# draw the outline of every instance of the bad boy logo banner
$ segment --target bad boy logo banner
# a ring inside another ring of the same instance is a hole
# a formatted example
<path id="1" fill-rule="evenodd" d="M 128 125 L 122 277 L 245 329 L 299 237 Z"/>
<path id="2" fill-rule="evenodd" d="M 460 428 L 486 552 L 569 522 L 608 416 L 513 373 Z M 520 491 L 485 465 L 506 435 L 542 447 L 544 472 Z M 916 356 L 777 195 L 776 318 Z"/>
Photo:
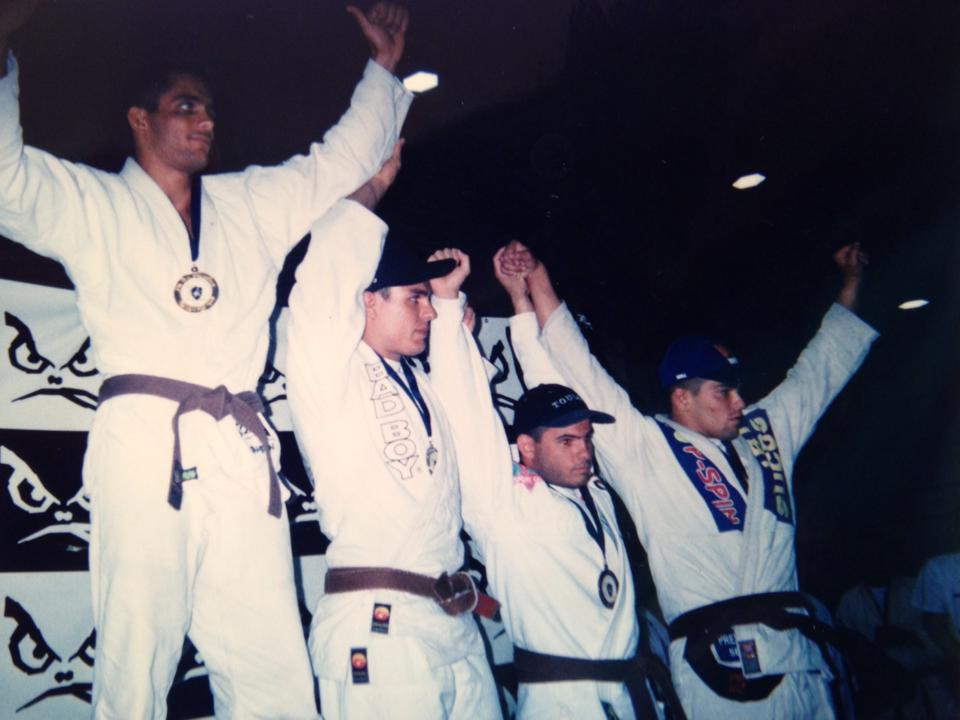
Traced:
<path id="1" fill-rule="evenodd" d="M 22 429 L 87 430 L 92 422 L 101 378 L 96 368 L 88 335 L 81 325 L 73 292 L 0 279 L 0 427 Z"/>
<path id="2" fill-rule="evenodd" d="M 90 508 L 88 499 L 83 494 L 80 468 L 86 443 L 86 433 L 0 430 L 0 572 L 39 570 L 86 570 L 90 527 Z"/>
<path id="3" fill-rule="evenodd" d="M 92 677 L 96 639 L 93 627 L 88 574 L 83 572 L 1 574 L 0 610 L 0 717 L 30 720 L 89 718 L 91 709 Z"/>
<path id="4" fill-rule="evenodd" d="M 82 491 L 81 467 L 102 377 L 97 370 L 89 337 L 81 324 L 72 291 L 0 279 L 0 718 L 89 718 L 96 645 L 87 569 L 91 508 Z M 327 539 L 320 533 L 312 486 L 299 454 L 286 403 L 285 348 L 287 310 L 279 314 L 273 344 L 276 351 L 265 370 L 259 386 L 282 447 L 282 471 L 293 492 L 287 506 L 293 549 L 301 567 L 301 608 L 306 627 L 322 587 Z M 505 319 L 483 319 L 480 329 L 480 343 L 490 361 L 489 376 L 499 412 L 510 422 L 514 399 L 522 392 Z M 205 665 L 188 640 L 168 700 L 170 718 L 197 718 L 213 715 Z M 500 623 L 485 622 L 484 629 L 493 642 L 497 679 L 514 693 L 511 647 Z"/>

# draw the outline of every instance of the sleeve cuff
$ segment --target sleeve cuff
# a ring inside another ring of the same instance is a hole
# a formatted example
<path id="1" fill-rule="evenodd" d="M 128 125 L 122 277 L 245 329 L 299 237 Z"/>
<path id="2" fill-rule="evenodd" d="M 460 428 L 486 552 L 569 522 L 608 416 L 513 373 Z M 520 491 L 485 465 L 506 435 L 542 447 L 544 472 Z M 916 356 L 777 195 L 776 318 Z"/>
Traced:
<path id="1" fill-rule="evenodd" d="M 529 311 L 512 316 L 509 320 L 509 325 L 512 336 L 517 338 L 535 340 L 539 337 L 540 331 L 535 312 Z"/>
<path id="2" fill-rule="evenodd" d="M 458 323 L 462 322 L 463 316 L 463 310 L 466 304 L 466 294 L 460 291 L 457 298 L 441 298 L 434 295 L 430 298 L 438 316 L 437 320 L 442 323 Z"/>
<path id="3" fill-rule="evenodd" d="M 836 327 L 845 334 L 855 335 L 861 338 L 866 342 L 871 342 L 880 336 L 878 332 L 855 313 L 838 303 L 833 303 L 825 315 L 822 323 L 824 327 Z"/>
<path id="4" fill-rule="evenodd" d="M 368 60 L 363 73 L 363 79 L 378 83 L 382 83 L 391 87 L 395 100 L 402 98 L 406 98 L 408 102 L 412 101 L 414 94 L 405 88 L 402 82 L 395 75 L 371 58 Z"/>

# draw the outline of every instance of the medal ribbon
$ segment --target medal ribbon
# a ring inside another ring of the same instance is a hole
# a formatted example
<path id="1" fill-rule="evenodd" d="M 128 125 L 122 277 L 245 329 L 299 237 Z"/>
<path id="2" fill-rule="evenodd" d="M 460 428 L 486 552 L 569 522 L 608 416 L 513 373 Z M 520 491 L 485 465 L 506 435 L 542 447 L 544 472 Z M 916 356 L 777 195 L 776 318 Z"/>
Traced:
<path id="1" fill-rule="evenodd" d="M 592 524 L 579 504 L 568 498 L 570 502 L 576 506 L 582 517 L 588 533 L 598 546 L 601 552 L 603 567 L 598 579 L 598 591 L 601 602 L 608 609 L 615 607 L 619 584 L 614 573 L 608 567 L 605 549 L 605 534 L 601 519 L 588 485 L 579 488 L 580 495 L 588 509 L 593 522 Z M 613 587 L 609 587 L 612 581 Z"/>
<path id="2" fill-rule="evenodd" d="M 401 387 L 416 407 L 424 424 L 427 436 L 432 438 L 432 425 L 430 411 L 420 391 L 412 369 L 406 358 L 401 357 L 400 364 L 407 382 L 401 378 L 394 368 L 377 353 L 387 374 L 395 383 Z"/>
<path id="3" fill-rule="evenodd" d="M 201 175 L 196 175 L 192 178 L 191 185 L 191 194 L 190 209 L 191 229 L 188 233 L 190 245 L 191 259 L 193 263 L 197 262 L 199 254 L 201 223 Z"/>
<path id="4" fill-rule="evenodd" d="M 598 511 L 594 501 L 587 485 L 579 488 L 580 495 L 590 514 L 589 518 L 580 505 L 571 499 L 567 498 L 569 502 L 575 506 L 582 516 L 586 530 L 590 536 L 598 546 L 601 551 L 604 566 L 604 570 L 608 570 L 605 549 L 605 535 Z"/>

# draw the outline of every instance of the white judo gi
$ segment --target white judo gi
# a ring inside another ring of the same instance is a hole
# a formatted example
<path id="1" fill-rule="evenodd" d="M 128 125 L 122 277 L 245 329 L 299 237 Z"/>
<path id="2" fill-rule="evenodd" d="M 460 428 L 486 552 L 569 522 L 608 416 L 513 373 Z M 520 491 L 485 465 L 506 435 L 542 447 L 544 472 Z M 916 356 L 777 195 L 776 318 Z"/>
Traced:
<path id="1" fill-rule="evenodd" d="M 513 645 L 540 653 L 593 660 L 632 658 L 637 649 L 639 633 L 630 568 L 609 492 L 596 477 L 588 484 L 604 529 L 606 564 L 619 580 L 620 589 L 613 608 L 603 606 L 598 593 L 598 579 L 605 566 L 599 546 L 586 530 L 584 517 L 590 517 L 578 490 L 548 485 L 540 477 L 513 463 L 503 424 L 492 403 L 484 361 L 476 345 L 456 316 L 435 319 L 432 329 L 430 363 L 432 384 L 447 410 L 461 462 L 461 487 L 465 525 L 481 553 L 492 593 L 501 604 L 502 619 Z M 604 704 L 621 719 L 635 718 L 630 698 L 622 682 L 565 681 L 544 683 L 524 683 L 519 686 L 517 717 L 526 720 L 607 720 Z M 562 380 L 544 351 L 533 344 L 523 359 L 524 377 L 529 387 Z"/>
<path id="2" fill-rule="evenodd" d="M 384 567 L 433 576 L 457 571 L 463 562 L 457 454 L 445 415 L 426 375 L 414 369 L 416 381 L 430 412 L 433 436 L 429 437 L 415 405 L 388 375 L 379 356 L 362 340 L 366 319 L 362 296 L 376 272 L 386 225 L 360 205 L 344 199 L 313 226 L 311 246 L 299 269 L 290 300 L 287 365 L 289 403 L 300 447 L 311 468 L 322 530 L 332 540 L 325 554 L 329 567 Z M 310 651 L 320 681 L 322 712 L 328 718 L 460 718 L 470 720 L 500 717 L 499 701 L 476 622 L 470 613 L 450 617 L 432 600 L 401 592 L 375 589 L 324 595 L 318 603 L 310 633 Z M 456 300 L 433 300 L 440 322 L 459 322 L 461 310 Z M 435 448 L 436 466 L 428 469 L 428 447 Z M 379 606 L 380 620 L 374 624 L 375 605 Z"/>
<path id="3" fill-rule="evenodd" d="M 332 203 L 365 182 L 391 153 L 411 97 L 388 71 L 370 61 L 344 118 L 307 152 L 278 166 L 202 178 L 199 257 L 192 261 L 187 231 L 176 209 L 157 184 L 131 158 L 118 175 L 60 159 L 23 144 L 19 121 L 17 65 L 11 54 L 0 88 L 0 233 L 63 263 L 76 288 L 80 315 L 90 334 L 98 368 L 104 375 L 147 374 L 213 387 L 224 385 L 233 393 L 254 390 L 266 358 L 277 276 L 287 252 Z M 166 503 L 171 474 L 173 401 L 142 395 L 126 395 L 105 402 L 96 413 L 84 465 L 84 484 L 93 501 L 90 565 L 97 638 L 94 702 L 97 717 L 165 717 L 165 701 L 186 632 L 191 635 L 207 663 L 218 716 L 272 718 L 316 717 L 311 675 L 297 609 L 287 522 L 267 514 L 267 464 L 259 443 L 228 416 L 219 423 L 198 411 L 183 416 L 181 427 L 183 467 L 195 468 L 196 479 L 186 482 L 180 512 Z M 179 281 L 195 269 L 215 279 L 220 292 L 216 302 L 205 311 L 186 312 L 174 297 Z"/>
<path id="4" fill-rule="evenodd" d="M 540 337 L 557 369 L 588 404 L 616 416 L 616 424 L 596 427 L 595 440 L 599 462 L 632 514 L 647 553 L 663 614 L 669 623 L 687 611 L 738 596 L 797 589 L 792 471 L 797 455 L 830 402 L 860 365 L 877 334 L 851 312 L 836 304 L 828 310 L 821 326 L 783 382 L 763 400 L 744 409 L 745 426 L 752 423 L 755 433 L 749 444 L 742 436 L 732 442 L 748 473 L 749 495 L 736 480 L 729 480 L 723 493 L 735 496 L 737 502 L 714 502 L 719 498 L 704 482 L 699 488 L 681 466 L 658 421 L 679 434 L 679 441 L 708 459 L 727 479 L 736 477 L 719 444 L 661 417 L 646 417 L 633 407 L 627 394 L 598 364 L 565 304 L 550 316 Z M 729 665 L 743 666 L 746 678 L 785 673 L 783 681 L 765 700 L 742 703 L 722 698 L 707 687 L 683 659 L 685 639 L 675 640 L 670 647 L 671 669 L 678 693 L 690 718 L 816 718 L 833 716 L 829 687 L 829 670 L 816 644 L 794 629 L 781 632 L 759 624 L 733 626 L 736 642 L 724 646 L 721 658 Z M 522 365 L 531 345 L 537 342 L 537 326 L 531 313 L 523 331 L 515 329 L 511 337 Z M 765 476 L 761 463 L 779 472 L 779 484 L 770 482 Z M 750 651 L 746 661 L 741 659 L 738 646 Z"/>

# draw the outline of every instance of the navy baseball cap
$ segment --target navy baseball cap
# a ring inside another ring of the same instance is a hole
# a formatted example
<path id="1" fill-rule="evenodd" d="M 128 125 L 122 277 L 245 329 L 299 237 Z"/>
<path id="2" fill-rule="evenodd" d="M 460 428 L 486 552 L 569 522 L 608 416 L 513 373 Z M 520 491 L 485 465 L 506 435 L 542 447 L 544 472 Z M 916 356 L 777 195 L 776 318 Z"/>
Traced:
<path id="1" fill-rule="evenodd" d="M 666 388 L 688 379 L 699 378 L 721 382 L 732 387 L 740 385 L 739 360 L 724 347 L 703 336 L 686 336 L 674 341 L 668 348 L 659 367 L 658 374 L 661 385 Z"/>
<path id="2" fill-rule="evenodd" d="M 385 241 L 379 264 L 372 282 L 366 289 L 371 292 L 390 287 L 412 285 L 447 275 L 455 269 L 457 262 L 453 259 L 447 259 L 431 262 L 414 251 L 409 244 L 391 230 Z"/>
<path id="3" fill-rule="evenodd" d="M 616 420 L 611 415 L 590 409 L 578 394 L 569 388 L 558 384 L 542 384 L 526 392 L 516 401 L 513 428 L 515 436 L 524 433 L 528 433 L 536 427 L 566 427 L 579 422 L 584 419 L 589 419 L 594 423 L 612 423 Z"/>

